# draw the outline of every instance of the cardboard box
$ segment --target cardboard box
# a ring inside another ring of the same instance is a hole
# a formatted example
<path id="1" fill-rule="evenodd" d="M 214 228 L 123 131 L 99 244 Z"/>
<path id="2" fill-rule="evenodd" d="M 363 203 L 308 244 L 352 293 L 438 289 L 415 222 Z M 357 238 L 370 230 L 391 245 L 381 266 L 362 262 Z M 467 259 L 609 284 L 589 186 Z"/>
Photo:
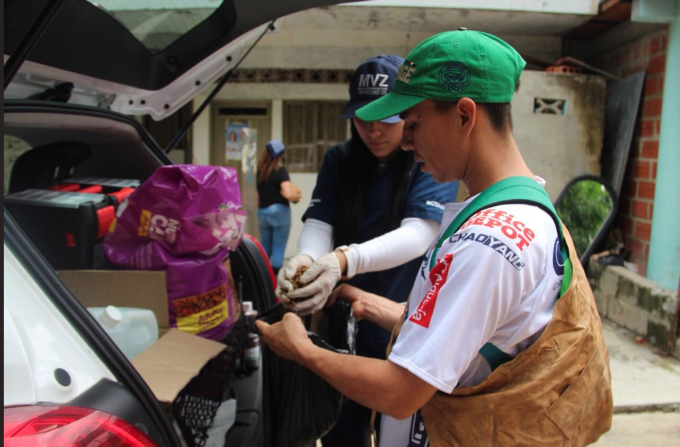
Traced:
<path id="1" fill-rule="evenodd" d="M 200 371 L 208 362 L 222 352 L 227 347 L 223 344 L 175 329 L 170 329 L 166 334 L 150 347 L 138 355 L 132 360 L 132 364 L 147 383 L 159 401 L 168 404 L 174 401 L 180 392 Z"/>
<path id="2" fill-rule="evenodd" d="M 192 378 L 196 376 L 207 363 L 225 349 L 225 345 L 174 329 L 169 329 L 168 305 L 165 272 L 137 271 L 80 270 L 66 270 L 58 272 L 62 280 L 85 307 L 103 307 L 109 305 L 150 309 L 155 313 L 159 326 L 160 339 L 132 360 L 132 363 L 160 402 L 171 403 Z"/>
<path id="3" fill-rule="evenodd" d="M 66 285 L 85 307 L 104 307 L 109 305 L 149 309 L 153 311 L 158 322 L 160 332 L 164 334 L 169 328 L 168 301 L 167 296 L 166 273 L 154 271 L 80 270 L 63 270 L 57 272 Z"/>

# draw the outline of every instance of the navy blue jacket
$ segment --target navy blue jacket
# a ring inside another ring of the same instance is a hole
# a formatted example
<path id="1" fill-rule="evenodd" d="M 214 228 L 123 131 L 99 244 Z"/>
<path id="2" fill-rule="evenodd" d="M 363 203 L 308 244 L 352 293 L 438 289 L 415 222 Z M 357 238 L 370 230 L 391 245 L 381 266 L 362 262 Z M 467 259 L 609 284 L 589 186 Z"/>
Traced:
<path id="1" fill-rule="evenodd" d="M 392 223 L 392 228 L 398 228 L 402 218 L 420 218 L 441 222 L 445 203 L 455 202 L 458 189 L 458 182 L 440 184 L 435 182 L 430 173 L 420 172 L 420 163 L 415 163 L 410 173 L 403 201 L 402 212 Z M 344 188 L 341 172 L 344 159 L 348 157 L 349 145 L 343 143 L 328 150 L 326 154 L 317 179 L 311 202 L 302 219 L 315 219 L 333 226 L 337 219 L 343 197 Z M 358 239 L 351 243 L 362 243 L 380 236 L 384 233 L 384 216 L 390 203 L 395 185 L 394 163 L 388 162 L 380 174 L 370 185 L 364 196 L 363 219 Z M 389 270 L 356 275 L 348 284 L 401 303 L 407 300 L 420 264 L 421 257 Z M 377 358 L 385 358 L 385 350 L 389 341 L 390 333 L 367 321 L 361 321 L 359 325 L 359 331 L 357 341 L 357 354 Z"/>

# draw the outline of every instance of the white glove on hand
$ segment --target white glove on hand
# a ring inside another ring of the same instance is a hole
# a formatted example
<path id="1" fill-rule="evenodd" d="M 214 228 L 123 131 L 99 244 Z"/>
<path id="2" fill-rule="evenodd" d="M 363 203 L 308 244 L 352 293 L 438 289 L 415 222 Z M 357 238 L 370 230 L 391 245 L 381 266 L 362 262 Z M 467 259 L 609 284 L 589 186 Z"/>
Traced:
<path id="1" fill-rule="evenodd" d="M 301 255 L 297 255 L 291 258 L 279 271 L 277 277 L 277 286 L 275 292 L 276 296 L 285 304 L 289 304 L 288 293 L 294 290 L 291 280 L 301 266 L 309 267 L 313 262 L 312 258 L 308 255 L 303 254 Z"/>
<path id="2" fill-rule="evenodd" d="M 317 261 L 311 265 L 301 277 L 301 283 L 310 283 L 304 287 L 295 290 L 289 293 L 288 297 L 295 305 L 294 309 L 297 314 L 303 316 L 312 312 L 323 308 L 328 298 L 341 276 L 339 261 L 335 253 L 331 252 L 323 256 Z"/>

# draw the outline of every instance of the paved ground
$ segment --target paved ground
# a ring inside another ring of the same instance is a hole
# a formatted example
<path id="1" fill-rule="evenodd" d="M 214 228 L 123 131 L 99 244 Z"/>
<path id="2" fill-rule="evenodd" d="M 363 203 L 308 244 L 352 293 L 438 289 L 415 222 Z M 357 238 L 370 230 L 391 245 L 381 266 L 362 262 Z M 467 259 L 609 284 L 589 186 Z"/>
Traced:
<path id="1" fill-rule="evenodd" d="M 612 385 L 614 397 L 615 414 L 611 430 L 600 438 L 593 446 L 599 447 L 650 447 L 678 445 L 680 438 L 680 360 L 659 355 L 655 349 L 646 345 L 637 343 L 634 335 L 606 320 L 603 325 L 605 338 L 609 351 L 612 374 Z"/>
<path id="2" fill-rule="evenodd" d="M 659 412 L 652 413 L 626 414 L 615 414 L 611 430 L 600 438 L 592 447 L 667 447 L 680 444 L 680 412 L 667 413 Z"/>
<path id="3" fill-rule="evenodd" d="M 662 406 L 670 404 L 680 404 L 680 360 L 672 357 L 665 357 L 659 354 L 656 349 L 645 344 L 638 344 L 633 334 L 625 329 L 618 327 L 613 323 L 605 321 L 603 325 L 605 339 L 609 352 L 615 408 L 619 411 L 623 411 L 628 407 L 632 408 L 653 405 Z"/>

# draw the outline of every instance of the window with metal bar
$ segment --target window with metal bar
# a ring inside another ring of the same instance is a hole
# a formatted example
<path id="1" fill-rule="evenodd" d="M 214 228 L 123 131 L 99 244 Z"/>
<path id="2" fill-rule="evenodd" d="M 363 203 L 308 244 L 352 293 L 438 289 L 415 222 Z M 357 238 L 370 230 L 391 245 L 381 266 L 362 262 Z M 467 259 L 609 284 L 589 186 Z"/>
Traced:
<path id="1" fill-rule="evenodd" d="M 296 173 L 315 173 L 319 171 L 324 155 L 329 148 L 345 141 L 349 138 L 349 121 L 337 119 L 345 105 L 343 101 L 284 101 L 284 114 L 283 141 L 286 147 L 286 165 L 289 172 Z"/>

